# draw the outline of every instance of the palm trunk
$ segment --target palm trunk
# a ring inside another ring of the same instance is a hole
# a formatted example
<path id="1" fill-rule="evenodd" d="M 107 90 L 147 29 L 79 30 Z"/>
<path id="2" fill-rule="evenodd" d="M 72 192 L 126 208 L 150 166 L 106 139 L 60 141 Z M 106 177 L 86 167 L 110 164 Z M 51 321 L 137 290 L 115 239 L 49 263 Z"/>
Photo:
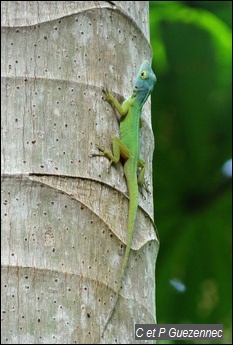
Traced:
<path id="1" fill-rule="evenodd" d="M 125 230 L 128 200 L 125 195 L 126 187 L 120 166 L 108 173 L 106 160 L 89 158 L 90 152 L 94 150 L 95 143 L 110 145 L 112 135 L 118 132 L 118 122 L 102 98 L 102 86 L 106 85 L 116 93 L 127 95 L 138 67 L 151 53 L 148 41 L 147 2 L 130 2 L 130 9 L 126 8 L 128 2 L 116 2 L 116 7 L 110 2 L 75 1 L 19 1 L 2 1 L 2 186 L 3 190 L 2 259 L 2 303 L 3 307 L 2 332 L 2 342 L 10 344 L 29 344 L 46 343 L 50 344 L 99 343 L 101 330 L 110 307 L 112 289 L 119 275 L 122 257 L 118 247 L 127 240 Z M 154 274 L 157 240 L 152 221 L 153 214 L 152 199 L 144 201 L 141 197 L 138 220 L 132 247 L 136 251 L 131 261 L 132 270 L 126 280 L 132 291 L 125 291 L 126 298 L 112 327 L 104 338 L 103 342 L 134 343 L 133 326 L 134 321 L 154 322 Z M 144 156 L 152 158 L 153 134 L 149 125 L 142 135 L 142 142 L 150 141 L 143 148 Z M 137 280 L 139 276 L 143 277 L 143 284 Z M 124 332 L 117 332 L 124 324 Z M 145 116 L 145 121 L 149 123 L 149 115 Z"/>

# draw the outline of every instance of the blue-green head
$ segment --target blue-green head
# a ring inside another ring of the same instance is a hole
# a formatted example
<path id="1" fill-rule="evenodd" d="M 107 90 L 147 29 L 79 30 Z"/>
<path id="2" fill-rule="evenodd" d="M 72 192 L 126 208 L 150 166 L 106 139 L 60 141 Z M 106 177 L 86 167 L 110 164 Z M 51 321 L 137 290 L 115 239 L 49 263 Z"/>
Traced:
<path id="1" fill-rule="evenodd" d="M 142 107 L 151 93 L 156 82 L 156 78 L 155 74 L 154 74 L 150 64 L 146 59 L 142 64 L 140 68 L 136 78 L 134 84 L 133 92 L 131 98 L 136 98 L 141 105 Z"/>

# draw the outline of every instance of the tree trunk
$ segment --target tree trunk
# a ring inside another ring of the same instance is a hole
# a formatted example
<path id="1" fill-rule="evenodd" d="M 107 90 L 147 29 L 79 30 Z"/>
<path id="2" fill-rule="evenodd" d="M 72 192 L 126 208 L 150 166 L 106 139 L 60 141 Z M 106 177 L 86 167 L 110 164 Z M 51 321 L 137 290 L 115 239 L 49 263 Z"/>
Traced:
<path id="1" fill-rule="evenodd" d="M 118 134 L 119 125 L 113 111 L 103 99 L 102 87 L 106 86 L 121 98 L 130 94 L 133 80 L 142 61 L 152 56 L 148 40 L 148 3 L 138 1 L 114 2 L 70 1 L 2 1 L 2 174 L 3 201 L 2 252 L 2 343 L 9 344 L 134 343 L 134 323 L 155 323 L 155 264 L 158 242 L 153 223 L 153 203 L 151 195 L 145 199 L 141 196 L 130 259 L 119 302 L 103 339 L 100 334 L 113 303 L 113 298 L 120 272 L 126 240 L 128 202 L 126 185 L 121 164 L 114 166 L 108 174 L 106 158 L 90 158 L 89 153 L 94 152 L 96 142 L 110 148 L 111 137 Z M 141 141 L 141 156 L 149 163 L 147 167 L 147 179 L 151 180 L 151 166 L 154 143 L 150 122 L 149 103 L 144 108 Z"/>

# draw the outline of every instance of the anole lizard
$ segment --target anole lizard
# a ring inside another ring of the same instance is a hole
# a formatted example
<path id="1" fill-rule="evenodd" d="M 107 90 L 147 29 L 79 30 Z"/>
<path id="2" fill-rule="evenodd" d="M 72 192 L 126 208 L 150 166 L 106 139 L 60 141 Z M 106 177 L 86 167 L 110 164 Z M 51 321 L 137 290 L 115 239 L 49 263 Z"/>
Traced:
<path id="1" fill-rule="evenodd" d="M 124 160 L 124 174 L 126 178 L 129 197 L 129 204 L 126 248 L 122 265 L 121 272 L 114 303 L 103 329 L 102 333 L 102 337 L 115 309 L 124 278 L 129 257 L 134 227 L 138 205 L 138 186 L 142 185 L 144 177 L 146 162 L 139 157 L 139 130 L 141 123 L 141 117 L 142 107 L 151 93 L 156 82 L 156 78 L 148 61 L 147 60 L 142 63 L 136 78 L 131 96 L 128 98 L 120 105 L 111 93 L 107 90 L 103 90 L 106 97 L 106 101 L 115 107 L 121 116 L 120 123 L 120 139 L 116 137 L 112 137 L 113 152 L 107 150 L 103 147 L 97 146 L 102 153 L 96 154 L 92 154 L 92 156 L 97 156 L 101 155 L 105 156 L 110 160 L 110 164 L 119 162 L 121 156 Z M 141 168 L 139 175 L 137 175 L 138 168 Z"/>

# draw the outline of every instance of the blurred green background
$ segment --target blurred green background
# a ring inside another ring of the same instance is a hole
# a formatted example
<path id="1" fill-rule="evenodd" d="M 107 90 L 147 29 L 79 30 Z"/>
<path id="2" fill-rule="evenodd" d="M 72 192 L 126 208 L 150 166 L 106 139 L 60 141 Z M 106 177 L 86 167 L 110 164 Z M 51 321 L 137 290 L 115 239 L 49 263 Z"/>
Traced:
<path id="1" fill-rule="evenodd" d="M 231 343 L 232 277 L 231 255 L 232 251 L 232 195 L 231 191 L 232 171 L 232 137 L 231 108 L 232 92 L 231 88 L 232 76 L 232 1 L 150 1 L 150 21 L 151 43 L 153 50 L 153 69 L 158 78 L 152 97 L 152 119 L 155 138 L 154 167 L 154 188 L 155 220 L 160 236 L 160 249 L 157 262 L 156 279 L 157 323 L 219 323 L 224 325 L 224 343 Z"/>

